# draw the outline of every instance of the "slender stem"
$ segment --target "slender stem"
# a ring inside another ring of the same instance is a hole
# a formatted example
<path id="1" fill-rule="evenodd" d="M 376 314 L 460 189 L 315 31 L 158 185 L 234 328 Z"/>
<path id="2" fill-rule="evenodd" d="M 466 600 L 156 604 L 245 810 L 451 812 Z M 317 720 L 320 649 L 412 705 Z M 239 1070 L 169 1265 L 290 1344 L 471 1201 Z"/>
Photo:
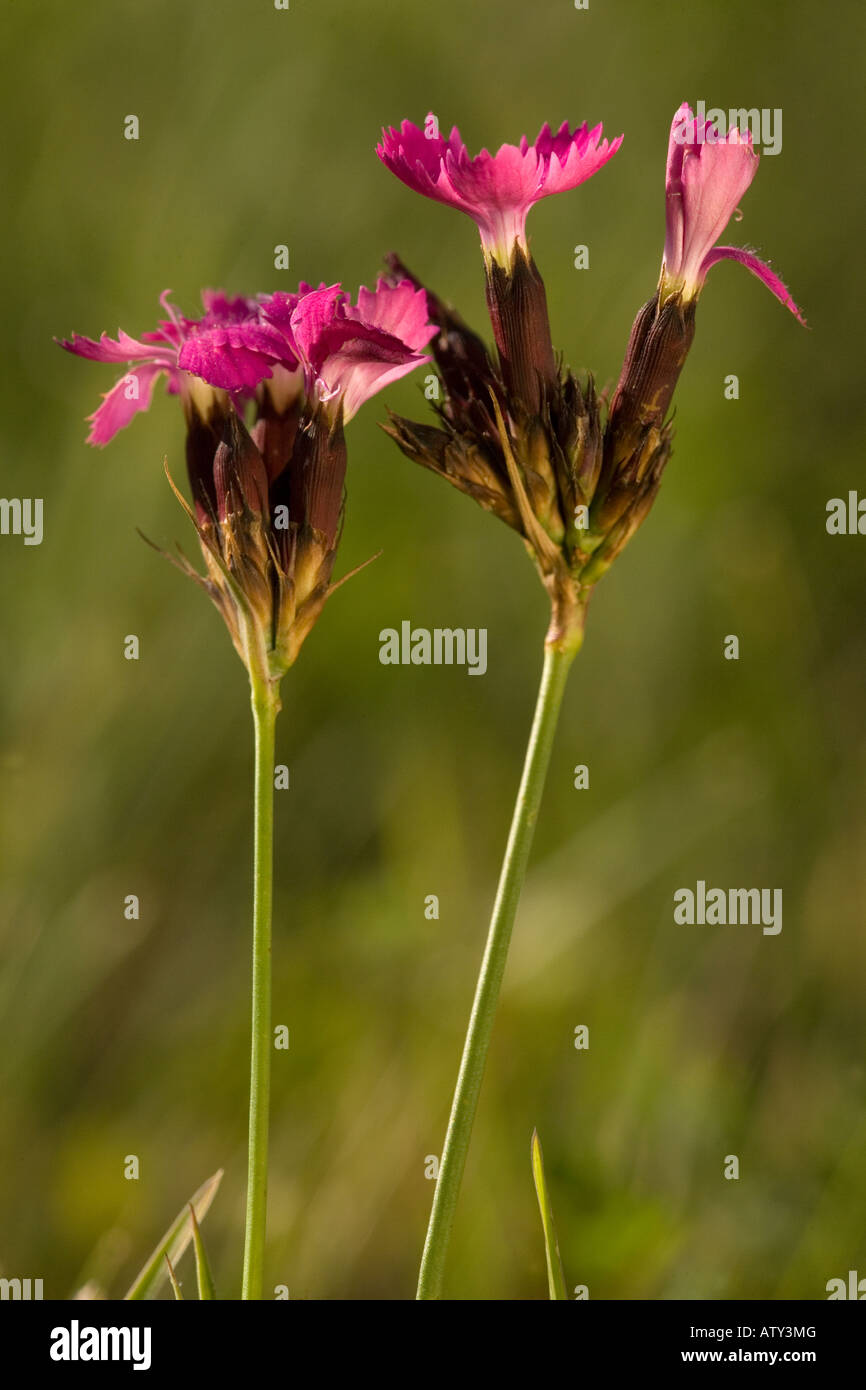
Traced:
<path id="1" fill-rule="evenodd" d="M 577 641 L 565 646 L 546 646 L 543 671 L 518 794 L 467 1032 L 443 1150 L 420 1271 L 417 1299 L 440 1298 L 446 1255 L 479 1096 L 514 921 L 525 874 L 568 673 L 578 647 Z"/>
<path id="2" fill-rule="evenodd" d="M 266 1220 L 270 1075 L 272 1043 L 271 1030 L 271 943 L 273 859 L 273 814 L 275 723 L 280 704 L 275 686 L 266 680 L 252 678 L 252 706 L 255 735 L 254 824 L 254 896 L 252 972 L 252 1021 L 247 1199 L 242 1298 L 256 1300 L 262 1296 Z"/>

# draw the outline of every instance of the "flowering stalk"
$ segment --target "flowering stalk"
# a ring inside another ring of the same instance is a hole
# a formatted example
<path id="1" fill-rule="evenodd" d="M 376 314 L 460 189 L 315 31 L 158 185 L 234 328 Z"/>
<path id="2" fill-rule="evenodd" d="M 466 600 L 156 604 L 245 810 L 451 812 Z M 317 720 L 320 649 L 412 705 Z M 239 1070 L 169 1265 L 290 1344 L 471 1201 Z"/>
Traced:
<path id="1" fill-rule="evenodd" d="M 576 640 L 566 645 L 546 644 L 542 677 L 482 963 L 479 973 L 448 1124 L 421 1263 L 417 1293 L 419 1301 L 441 1297 L 444 1268 L 456 1206 L 463 1176 L 516 913 L 526 872 L 568 673 L 580 644 Z"/>
<path id="2" fill-rule="evenodd" d="M 207 593 L 219 611 L 249 676 L 255 741 L 252 986 L 248 1172 L 242 1299 L 262 1298 L 266 1231 L 271 1035 L 271 966 L 275 723 L 280 707 L 280 685 L 332 591 L 331 577 L 342 524 L 346 450 L 343 426 L 368 398 L 427 359 L 420 351 L 436 329 L 427 322 L 425 295 L 407 281 L 392 285 L 381 281 L 373 292 L 362 288 L 353 306 L 338 284 L 247 301 L 205 291 L 202 319 L 184 319 L 163 299 L 169 317 L 139 341 L 120 333 L 117 340 L 74 338 L 62 346 L 89 359 L 129 363 L 128 370 L 92 416 L 90 442 L 102 446 L 140 410 L 149 406 L 156 378 L 167 375 L 169 393 L 181 396 L 187 423 L 186 454 L 192 506 L 174 489 L 196 530 L 206 570 L 202 575 L 181 554 L 168 557 Z M 248 431 L 243 416 L 251 403 L 256 418 Z"/>
<path id="3" fill-rule="evenodd" d="M 252 703 L 255 737 L 253 921 L 251 1059 L 247 1194 L 242 1298 L 261 1299 L 266 1228 L 268 1139 L 271 1053 L 271 959 L 273 872 L 273 773 L 276 718 L 279 710 L 279 696 L 269 681 L 255 680 L 252 684 Z"/>
<path id="4" fill-rule="evenodd" d="M 686 105 L 674 117 L 669 148 L 666 188 L 667 234 L 659 289 L 635 319 L 621 375 L 605 421 L 591 376 L 582 384 L 558 361 L 552 346 L 543 281 L 530 253 L 525 228 L 527 213 L 538 198 L 579 185 L 613 156 L 622 140 L 601 141 L 601 129 L 543 127 L 538 139 L 470 158 L 455 127 L 445 140 L 429 115 L 423 132 L 408 122 L 385 131 L 377 152 L 387 167 L 414 190 L 471 215 L 479 229 L 496 357 L 450 306 L 428 291 L 428 312 L 439 331 L 431 346 L 443 389 L 435 427 L 392 415 L 386 431 L 406 455 L 443 477 L 519 532 L 551 600 L 541 687 L 457 1080 L 420 1271 L 418 1299 L 440 1297 L 446 1256 L 511 936 L 568 671 L 583 639 L 586 611 L 593 588 L 644 520 L 657 494 L 671 450 L 672 433 L 667 412 L 695 331 L 695 303 L 709 268 L 725 256 L 748 266 L 799 319 L 799 312 L 779 278 L 751 252 L 714 246 L 758 166 L 750 141 L 733 131 L 718 142 L 706 142 Z M 398 257 L 388 258 L 394 275 L 409 276 Z"/>

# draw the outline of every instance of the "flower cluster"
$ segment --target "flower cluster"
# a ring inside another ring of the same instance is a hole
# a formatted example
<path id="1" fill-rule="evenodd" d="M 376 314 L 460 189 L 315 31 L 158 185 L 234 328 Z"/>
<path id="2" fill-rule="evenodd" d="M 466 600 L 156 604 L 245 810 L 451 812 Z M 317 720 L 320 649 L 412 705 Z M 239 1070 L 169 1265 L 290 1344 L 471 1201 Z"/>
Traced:
<path id="1" fill-rule="evenodd" d="M 589 593 L 645 517 L 657 493 L 671 448 L 670 403 L 694 334 L 696 304 L 709 270 L 726 257 L 748 267 L 801 322 L 803 317 L 778 275 L 750 250 L 716 244 L 758 169 L 750 136 L 697 121 L 686 103 L 674 115 L 667 154 L 665 250 L 657 289 L 635 318 L 620 378 L 606 412 L 591 377 L 581 384 L 558 359 L 552 343 L 545 289 L 526 236 L 527 213 L 540 198 L 579 187 L 613 158 L 623 138 L 603 139 L 602 127 L 543 126 L 536 139 L 470 157 L 456 127 L 443 137 L 432 113 L 421 128 L 407 121 L 384 131 L 376 153 L 409 188 L 471 216 L 479 229 L 495 355 L 456 312 L 423 287 L 393 255 L 389 276 L 351 302 L 338 283 L 250 299 L 206 291 L 201 318 L 186 319 L 162 296 L 165 318 L 141 337 L 72 338 L 62 346 L 92 360 L 126 364 L 126 371 L 92 415 L 89 442 L 102 447 L 150 402 L 160 376 L 185 409 L 192 510 L 208 572 L 199 578 L 218 605 L 244 662 L 276 680 L 291 664 L 328 596 L 341 519 L 346 460 L 343 426 L 372 395 L 428 360 L 428 344 L 444 388 L 433 426 L 393 416 L 387 430 L 407 455 L 440 474 L 522 534 L 550 594 L 553 613 L 548 640 L 558 646 L 580 642 Z"/>
<path id="2" fill-rule="evenodd" d="M 751 251 L 715 245 L 756 172 L 759 156 L 735 128 L 718 138 L 684 103 L 673 119 L 667 164 L 665 249 L 658 289 L 635 319 L 620 378 L 605 418 L 591 376 L 583 385 L 557 360 L 551 339 L 543 282 L 529 250 L 524 228 L 530 206 L 547 194 L 574 188 L 599 170 L 617 152 L 622 139 L 601 140 L 601 128 L 543 129 L 533 146 L 525 141 L 470 158 L 456 129 L 444 140 L 430 115 L 423 131 L 410 123 L 385 131 L 377 151 L 382 162 L 412 189 L 473 216 L 481 236 L 488 304 L 497 356 L 440 298 L 427 291 L 428 314 L 438 331 L 431 347 L 443 388 L 434 427 L 392 415 L 387 431 L 408 456 L 441 475 L 522 534 L 553 603 L 548 643 L 563 647 L 579 645 L 590 591 L 644 519 L 656 496 L 671 449 L 672 431 L 667 418 L 673 392 L 694 335 L 695 305 L 710 267 L 726 257 L 745 265 L 802 321 L 801 314 L 779 277 Z M 395 255 L 388 260 L 392 274 L 420 286 Z"/>
<path id="3" fill-rule="evenodd" d="M 354 305 L 338 285 L 300 286 L 298 292 L 245 299 L 206 290 L 200 319 L 184 318 L 162 297 L 166 319 L 136 340 L 121 331 L 116 339 L 73 337 L 61 346 L 91 360 L 128 364 L 126 371 L 90 418 L 89 442 L 102 447 L 150 403 L 157 378 L 166 376 L 168 392 L 180 397 L 187 425 L 186 454 L 194 521 L 207 567 L 204 577 L 178 560 L 208 591 L 224 618 L 238 652 L 248 668 L 275 682 L 289 668 L 328 597 L 341 522 L 346 461 L 344 426 L 368 398 L 429 359 L 422 351 L 436 330 L 427 318 L 425 295 L 407 280 L 395 283 L 380 280 L 374 291 L 362 288 Z"/>

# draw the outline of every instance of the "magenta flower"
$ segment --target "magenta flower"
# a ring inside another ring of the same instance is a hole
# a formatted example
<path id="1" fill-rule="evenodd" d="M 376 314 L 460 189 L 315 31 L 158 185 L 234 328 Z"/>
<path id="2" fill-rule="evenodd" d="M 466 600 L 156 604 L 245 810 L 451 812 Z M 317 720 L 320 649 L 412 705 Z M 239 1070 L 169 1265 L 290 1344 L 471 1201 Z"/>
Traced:
<path id="1" fill-rule="evenodd" d="M 314 289 L 302 283 L 297 293 L 280 292 L 260 299 L 229 298 L 219 291 L 203 291 L 204 316 L 197 320 L 182 317 L 167 301 L 167 291 L 160 300 L 169 317 L 137 340 L 120 330 L 116 341 L 104 333 L 99 341 L 76 335 L 60 344 L 69 351 L 92 360 L 130 365 L 90 418 L 89 443 L 102 447 L 139 412 L 150 407 L 156 380 L 165 374 L 169 393 L 180 394 L 186 408 L 219 390 L 227 393 L 238 404 L 253 397 L 261 383 L 268 379 L 270 396 L 281 411 L 304 393 L 312 406 L 328 402 L 331 416 L 342 402 L 344 421 L 350 419 L 367 398 L 429 359 L 419 351 L 437 331 L 427 320 L 425 295 L 408 281 L 394 287 L 381 279 L 375 291 L 360 289 L 357 307 L 350 305 L 339 285 Z"/>
<path id="2" fill-rule="evenodd" d="M 302 282 L 297 293 L 278 292 L 257 301 L 255 323 L 241 327 L 241 337 L 248 349 L 246 383 L 253 386 L 267 380 L 271 391 L 275 383 L 300 381 L 309 406 L 324 405 L 334 419 L 341 404 L 344 422 L 350 419 L 365 401 L 392 382 L 431 359 L 420 352 L 437 330 L 427 319 L 426 295 L 407 280 L 394 286 L 381 277 L 374 292 L 362 287 L 354 307 L 339 284 L 314 289 Z M 225 326 L 216 325 L 191 337 L 180 350 L 179 365 L 215 385 L 221 370 Z M 267 337 L 258 336 L 259 329 L 267 330 Z"/>
<path id="3" fill-rule="evenodd" d="M 749 268 L 802 323 L 802 315 L 782 280 L 753 252 L 739 248 L 715 245 L 757 172 L 759 157 L 752 147 L 751 133 L 741 136 L 735 125 L 724 135 L 718 134 L 713 121 L 698 122 L 685 102 L 674 115 L 670 133 L 666 180 L 666 234 L 662 278 L 663 295 L 682 291 L 686 301 L 698 296 L 710 268 L 722 259 L 732 259 Z"/>
<path id="4" fill-rule="evenodd" d="M 88 419 L 91 425 L 87 443 L 102 447 L 140 411 L 149 409 L 157 379 L 164 374 L 170 394 L 180 394 L 186 407 L 192 398 L 201 399 L 205 378 L 210 386 L 243 396 L 251 396 L 258 380 L 257 367 L 261 354 L 269 345 L 274 353 L 280 349 L 278 336 L 268 325 L 259 323 L 257 302 L 242 297 L 228 298 L 223 292 L 206 290 L 201 293 L 205 312 L 199 321 L 181 316 L 168 301 L 168 290 L 159 299 L 169 318 L 160 321 L 158 328 L 135 339 L 120 330 L 116 341 L 104 333 L 98 341 L 75 334 L 60 343 L 68 351 L 91 360 L 129 364 L 127 372 L 103 398 L 103 402 Z M 188 363 L 182 360 L 185 350 L 199 343 L 199 370 L 193 373 Z"/>
<path id="5" fill-rule="evenodd" d="M 422 350 L 438 330 L 428 320 L 426 294 L 406 279 L 395 285 L 381 278 L 373 291 L 362 287 L 355 305 L 338 285 L 300 286 L 297 292 L 231 299 L 221 292 L 204 291 L 202 318 L 186 319 L 161 296 L 167 318 L 136 340 L 121 330 L 115 340 L 105 335 L 98 341 L 75 335 L 60 345 L 90 360 L 128 364 L 128 369 L 91 417 L 90 443 L 103 446 L 140 411 L 149 407 L 157 378 L 166 376 L 168 392 L 180 396 L 186 418 L 186 460 L 193 505 L 186 508 L 195 525 L 206 566 L 206 575 L 197 574 L 182 555 L 174 562 L 203 585 L 224 618 L 236 649 L 250 672 L 272 681 L 290 667 L 327 600 L 342 521 L 347 456 L 343 425 L 369 397 L 429 359 Z M 251 401 L 253 420 L 248 431 L 244 418 Z"/>
<path id="6" fill-rule="evenodd" d="M 590 131 L 585 123 L 571 132 L 567 121 L 554 134 L 546 123 L 532 145 L 522 136 L 519 146 L 503 144 L 493 156 L 485 149 L 471 158 L 455 125 L 447 139 L 439 134 L 435 117 L 430 113 L 423 130 L 407 120 L 398 129 L 387 128 L 377 149 L 378 158 L 400 179 L 415 191 L 467 213 L 478 225 L 485 257 L 509 268 L 516 243 L 528 257 L 525 224 L 529 209 L 543 197 L 573 188 L 586 181 L 614 155 L 623 140 L 621 135 L 611 142 L 601 138 L 601 124 Z"/>
<path id="7" fill-rule="evenodd" d="M 363 403 L 379 391 L 431 359 L 420 351 L 438 331 L 428 320 L 426 294 L 406 279 L 393 286 L 381 276 L 374 291 L 361 287 L 356 305 L 351 304 L 338 286 L 324 287 L 303 296 L 290 314 L 290 339 L 304 368 L 308 398 L 315 395 L 333 418 L 341 407 L 344 422 L 352 418 Z M 263 315 L 273 322 L 274 309 L 268 300 L 262 306 Z"/>

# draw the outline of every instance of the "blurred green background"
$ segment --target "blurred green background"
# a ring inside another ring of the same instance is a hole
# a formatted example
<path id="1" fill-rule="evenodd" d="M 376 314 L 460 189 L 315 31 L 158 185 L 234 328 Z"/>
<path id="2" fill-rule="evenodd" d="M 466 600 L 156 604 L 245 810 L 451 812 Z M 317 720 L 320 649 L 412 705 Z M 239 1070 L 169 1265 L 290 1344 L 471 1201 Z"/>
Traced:
<path id="1" fill-rule="evenodd" d="M 455 1298 L 545 1298 L 544 1256 L 528 1158 L 533 1125 L 543 1141 L 568 1282 L 599 1298 L 824 1298 L 827 1279 L 866 1267 L 864 574 L 866 539 L 825 534 L 825 502 L 861 485 L 864 216 L 852 132 L 862 129 L 863 18 L 858 4 L 638 3 L 353 3 L 192 2 L 4 5 L 2 290 L 5 316 L 2 494 L 45 498 L 44 544 L 0 538 L 2 933 L 0 1088 L 0 1274 L 44 1278 L 46 1296 L 66 1297 L 91 1278 L 117 1296 L 185 1198 L 219 1165 L 227 1172 L 206 1227 L 221 1293 L 239 1292 L 246 1140 L 251 752 L 245 674 L 207 600 L 138 539 L 196 547 L 162 474 L 162 457 L 183 477 L 182 416 L 165 394 L 103 453 L 86 448 L 84 419 L 117 374 L 61 354 L 52 336 L 152 327 L 163 288 L 194 315 L 201 285 L 249 294 L 321 279 L 371 284 L 390 248 L 479 327 L 486 325 L 477 234 L 468 219 L 416 197 L 382 169 L 372 151 L 381 125 L 434 111 L 475 149 L 583 117 L 627 138 L 615 160 L 583 189 L 540 203 L 528 224 L 549 295 L 555 340 L 573 367 L 615 381 L 633 315 L 655 286 L 663 239 L 663 176 L 669 120 L 680 101 L 784 109 L 783 152 L 765 160 L 726 239 L 769 255 L 809 317 L 808 333 L 739 267 L 714 269 L 699 310 L 697 339 L 678 391 L 675 453 L 652 517 L 598 589 L 558 737 L 456 1224 L 446 1292 Z M 278 757 L 291 767 L 291 790 L 278 794 L 274 1017 L 291 1028 L 291 1051 L 275 1055 L 268 1285 L 287 1283 L 293 1298 L 411 1298 L 432 1193 L 424 1158 L 439 1151 L 538 676 L 546 600 L 516 536 L 396 452 L 377 427 L 386 406 L 424 417 L 420 378 L 409 378 L 365 409 L 351 427 L 347 520 L 338 571 L 385 553 L 332 601 L 285 685 Z M 489 672 L 380 666 L 378 632 L 406 618 L 420 626 L 487 627 Z M 784 889 L 784 931 L 674 925 L 673 892 L 696 883 Z M 274 271 L 275 244 L 290 246 L 291 272 Z M 123 919 L 126 894 L 141 896 L 141 921 Z M 123 660 L 125 634 L 140 636 L 141 660 Z M 722 660 L 726 634 L 740 636 L 740 661 Z M 140 116 L 140 141 L 123 139 L 125 115 Z M 573 789 L 573 766 L 586 762 L 591 788 Z M 590 246 L 590 269 L 573 269 L 575 244 Z M 740 376 L 740 401 L 724 400 L 726 374 Z M 740 1156 L 740 1181 L 722 1177 L 728 1153 Z M 122 1177 L 129 1153 L 140 1156 L 140 1181 Z M 590 1027 L 589 1051 L 572 1047 L 579 1023 Z M 440 895 L 439 921 L 424 918 L 429 893 Z"/>

